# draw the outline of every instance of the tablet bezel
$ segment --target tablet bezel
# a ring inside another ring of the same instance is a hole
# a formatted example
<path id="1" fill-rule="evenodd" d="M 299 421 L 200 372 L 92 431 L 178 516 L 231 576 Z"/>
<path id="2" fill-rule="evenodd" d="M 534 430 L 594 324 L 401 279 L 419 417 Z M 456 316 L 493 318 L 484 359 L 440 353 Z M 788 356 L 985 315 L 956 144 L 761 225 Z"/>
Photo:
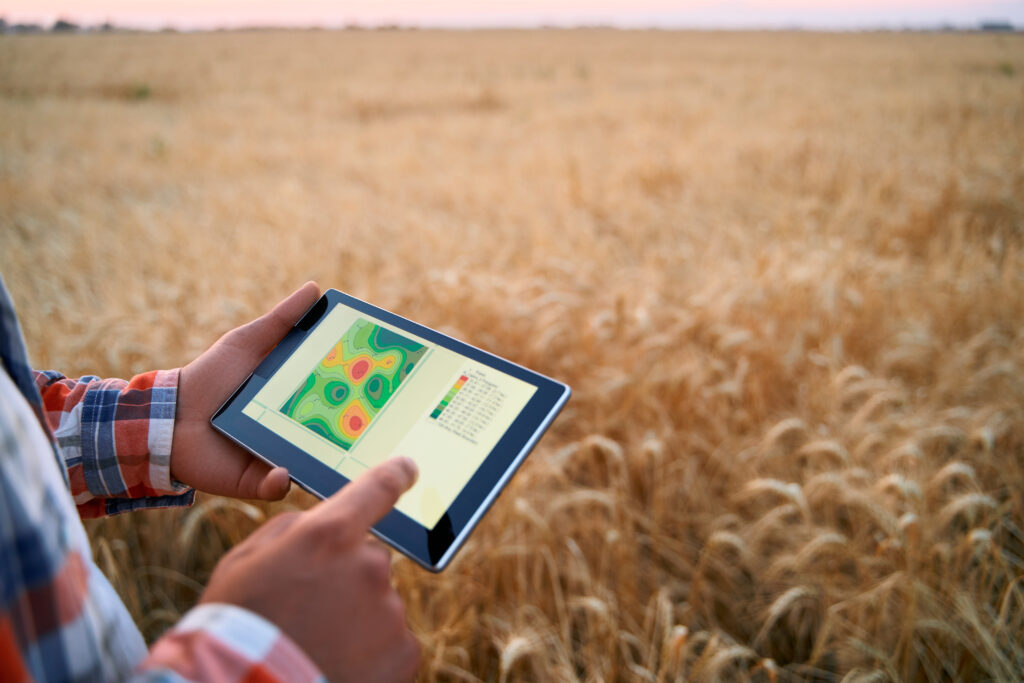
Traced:
<path id="1" fill-rule="evenodd" d="M 564 384 L 420 324 L 334 289 L 328 289 L 211 418 L 211 425 L 268 464 L 287 467 L 293 481 L 317 497 L 326 498 L 342 488 L 350 480 L 322 463 L 316 458 L 242 413 L 242 409 L 335 306 L 344 305 L 532 385 L 537 389 L 524 408 L 475 472 L 433 529 L 428 529 L 398 510 L 392 510 L 372 528 L 371 532 L 427 569 L 436 572 L 445 568 L 569 398 L 571 390 Z"/>

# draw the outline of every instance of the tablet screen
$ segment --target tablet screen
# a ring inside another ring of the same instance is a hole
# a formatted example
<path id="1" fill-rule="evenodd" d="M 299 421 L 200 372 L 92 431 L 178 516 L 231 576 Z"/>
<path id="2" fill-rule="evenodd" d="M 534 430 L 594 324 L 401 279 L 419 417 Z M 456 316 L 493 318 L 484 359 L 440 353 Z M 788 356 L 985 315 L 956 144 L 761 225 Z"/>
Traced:
<path id="1" fill-rule="evenodd" d="M 348 306 L 336 305 L 327 314 L 243 407 L 243 414 L 350 480 L 393 455 L 404 455 L 416 460 L 421 473 L 418 482 L 398 500 L 397 509 L 429 530 L 434 527 L 536 392 L 536 386 Z"/>

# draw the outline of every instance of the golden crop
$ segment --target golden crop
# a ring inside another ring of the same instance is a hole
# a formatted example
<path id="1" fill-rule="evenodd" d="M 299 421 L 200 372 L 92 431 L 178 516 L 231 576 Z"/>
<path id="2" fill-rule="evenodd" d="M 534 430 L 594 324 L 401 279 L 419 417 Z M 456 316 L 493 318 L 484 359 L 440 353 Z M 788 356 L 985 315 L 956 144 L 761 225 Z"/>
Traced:
<path id="1" fill-rule="evenodd" d="M 572 384 L 575 397 L 448 571 L 434 577 L 396 556 L 395 578 L 424 651 L 424 681 L 559 681 L 1016 679 L 1024 663 L 1024 37 L 987 35 L 593 32 L 318 32 L 0 37 L 0 266 L 20 310 L 34 363 L 73 374 L 123 375 L 186 363 L 227 329 L 257 315 L 309 277 L 419 320 Z M 160 633 L 194 602 L 218 557 L 276 511 L 314 503 L 298 490 L 280 505 L 258 505 L 206 497 L 189 511 L 145 513 L 89 524 L 97 557 L 150 638 Z"/>

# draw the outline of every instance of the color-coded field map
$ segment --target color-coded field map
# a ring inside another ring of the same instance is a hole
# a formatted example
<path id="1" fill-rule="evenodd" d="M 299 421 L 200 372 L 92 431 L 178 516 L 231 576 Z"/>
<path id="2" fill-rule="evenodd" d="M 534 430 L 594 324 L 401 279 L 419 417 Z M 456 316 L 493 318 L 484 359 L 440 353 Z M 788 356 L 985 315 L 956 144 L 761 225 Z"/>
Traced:
<path id="1" fill-rule="evenodd" d="M 284 414 L 348 451 L 396 391 L 427 351 L 425 346 L 364 319 L 357 319 L 279 410 Z"/>

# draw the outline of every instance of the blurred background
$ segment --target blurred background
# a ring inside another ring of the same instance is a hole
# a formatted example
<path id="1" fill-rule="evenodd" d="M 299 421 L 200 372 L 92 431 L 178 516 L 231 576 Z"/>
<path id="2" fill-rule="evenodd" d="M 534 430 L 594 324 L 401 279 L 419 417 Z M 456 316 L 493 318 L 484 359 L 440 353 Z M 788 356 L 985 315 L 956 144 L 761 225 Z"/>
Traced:
<path id="1" fill-rule="evenodd" d="M 297 3 L 289 15 L 270 3 L 159 3 L 6 3 L 0 46 L 0 269 L 15 299 L 35 367 L 116 376 L 187 363 L 228 329 L 259 314 L 310 277 L 430 325 L 571 384 L 575 396 L 449 569 L 436 577 L 395 556 L 395 578 L 424 651 L 423 681 L 925 680 L 1018 679 L 1024 667 L 1024 95 L 1024 14 L 1019 3 L 789 4 L 552 3 Z M 142 513 L 88 524 L 97 559 L 152 640 L 195 602 L 217 559 L 273 513 L 315 503 L 297 490 L 282 503 L 265 505 L 201 496 L 191 510 Z"/>

